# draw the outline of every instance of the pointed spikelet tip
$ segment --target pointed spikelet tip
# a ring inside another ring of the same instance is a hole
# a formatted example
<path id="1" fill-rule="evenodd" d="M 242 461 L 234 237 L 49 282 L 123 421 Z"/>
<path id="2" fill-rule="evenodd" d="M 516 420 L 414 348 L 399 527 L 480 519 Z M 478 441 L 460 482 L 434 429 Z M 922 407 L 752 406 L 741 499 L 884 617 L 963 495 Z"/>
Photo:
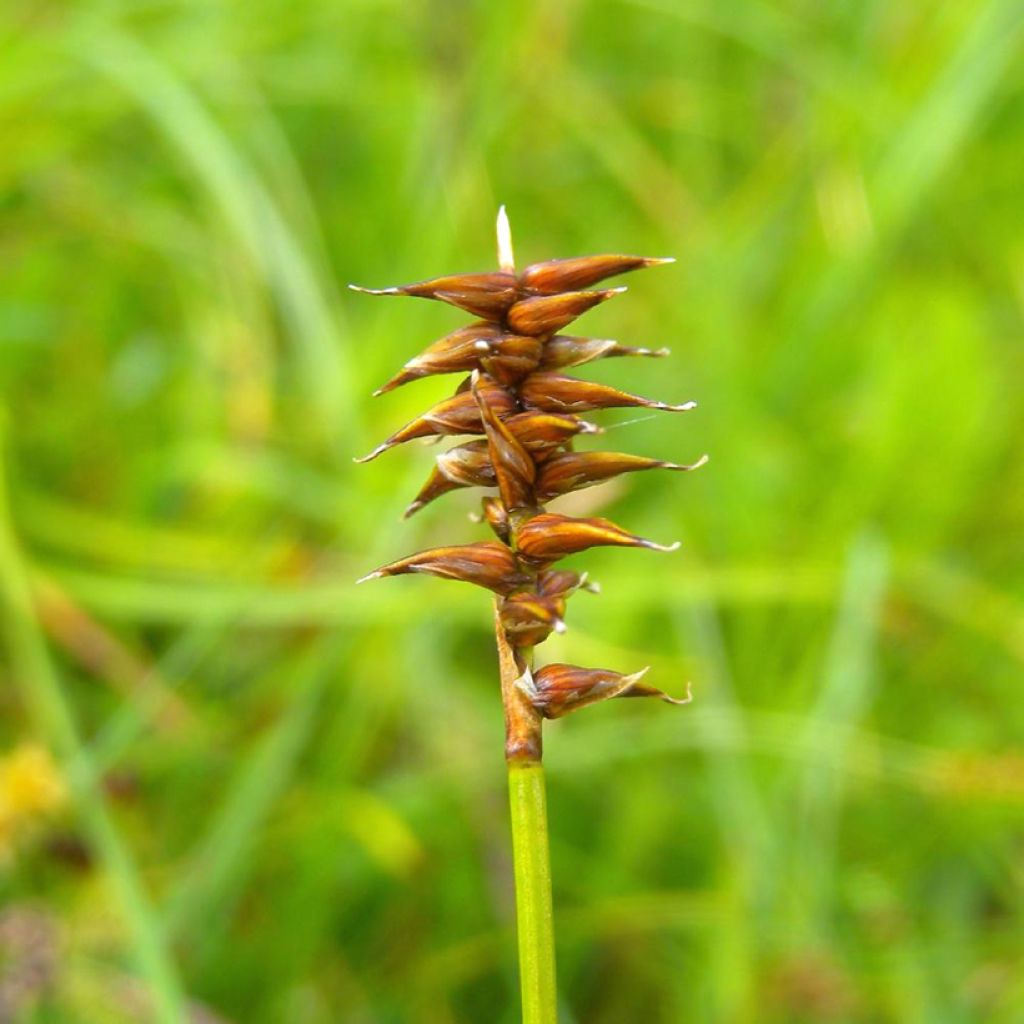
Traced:
<path id="1" fill-rule="evenodd" d="M 682 698 L 676 698 L 663 693 L 661 699 L 668 703 L 681 706 L 691 703 L 693 699 L 692 687 L 692 683 L 688 681 L 686 685 L 686 695 Z"/>
<path id="2" fill-rule="evenodd" d="M 386 444 L 381 444 L 370 452 L 363 456 L 353 458 L 353 463 L 362 464 L 372 461 L 389 448 L 390 446 Z"/>
<path id="3" fill-rule="evenodd" d="M 694 462 L 690 464 L 666 463 L 661 468 L 677 471 L 693 471 L 701 468 L 709 462 L 709 456 L 705 453 Z"/>
<path id="4" fill-rule="evenodd" d="M 656 542 L 648 540 L 643 540 L 640 546 L 653 550 L 665 553 L 671 553 L 677 551 L 681 546 L 681 541 L 676 541 L 667 545 L 660 544 Z"/>
<path id="5" fill-rule="evenodd" d="M 650 670 L 651 666 L 646 666 L 634 673 L 624 676 L 622 680 L 623 686 L 622 688 L 623 692 L 627 690 L 636 683 L 640 681 Z"/>
<path id="6" fill-rule="evenodd" d="M 499 266 L 502 271 L 515 273 L 515 264 L 510 224 L 505 205 L 501 205 L 498 212 L 496 224 L 498 259 Z"/>
<path id="7" fill-rule="evenodd" d="M 395 295 L 400 294 L 400 289 L 396 287 L 391 287 L 380 289 L 375 289 L 369 288 L 352 283 L 348 284 L 349 289 L 360 293 L 372 295 Z"/>

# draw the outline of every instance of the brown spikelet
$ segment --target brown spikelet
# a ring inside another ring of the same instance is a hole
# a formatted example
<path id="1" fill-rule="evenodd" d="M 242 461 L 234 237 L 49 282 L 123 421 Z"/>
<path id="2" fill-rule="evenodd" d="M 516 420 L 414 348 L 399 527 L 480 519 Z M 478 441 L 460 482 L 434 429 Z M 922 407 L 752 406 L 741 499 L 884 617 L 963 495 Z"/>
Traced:
<path id="1" fill-rule="evenodd" d="M 565 632 L 564 617 L 566 605 L 564 597 L 539 594 L 534 592 L 525 592 L 512 595 L 505 599 L 500 610 L 501 623 L 514 647 L 531 647 L 543 642 L 553 632 Z"/>
<path id="2" fill-rule="evenodd" d="M 516 551 L 523 558 L 533 563 L 546 564 L 596 546 L 642 547 L 658 551 L 669 552 L 676 550 L 680 543 L 665 546 L 632 534 L 604 518 L 576 518 L 550 513 L 541 513 L 525 521 L 515 533 Z"/>
<path id="3" fill-rule="evenodd" d="M 489 398 L 479 385 L 479 378 L 475 376 L 473 382 L 473 394 L 479 406 L 486 436 L 491 463 L 503 504 L 510 511 L 528 507 L 534 503 L 534 482 L 536 475 L 536 466 L 528 452 L 498 415 Z"/>
<path id="4" fill-rule="evenodd" d="M 530 334 L 538 336 L 560 330 L 591 308 L 624 292 L 624 288 L 599 291 L 581 291 L 527 298 L 515 303 L 508 311 L 508 322 L 512 329 L 520 334 Z"/>
<path id="5" fill-rule="evenodd" d="M 505 333 L 498 336 L 491 344 L 490 352 L 481 356 L 480 367 L 492 378 L 502 384 L 514 384 L 538 367 L 544 347 L 542 340 L 535 337 Z"/>
<path id="6" fill-rule="evenodd" d="M 483 427 L 479 406 L 473 395 L 467 390 L 460 390 L 457 394 L 435 405 L 427 412 L 404 426 L 367 455 L 355 460 L 360 463 L 370 461 L 391 448 L 413 439 L 437 435 L 453 435 L 483 433 Z M 514 408 L 514 399 L 499 385 L 489 382 L 481 386 L 493 408 L 506 413 Z"/>
<path id="7" fill-rule="evenodd" d="M 498 340 L 503 333 L 498 325 L 482 321 L 455 331 L 436 341 L 420 354 L 409 361 L 398 374 L 374 392 L 374 396 L 382 395 L 405 383 L 431 375 L 472 371 L 480 366 L 482 358 L 497 350 Z"/>
<path id="8" fill-rule="evenodd" d="M 634 356 L 643 357 L 664 357 L 670 354 L 667 348 L 654 349 L 624 346 L 611 339 L 595 339 L 565 335 L 554 335 L 544 346 L 539 367 L 544 370 L 554 370 L 575 367 L 603 358 Z"/>
<path id="9" fill-rule="evenodd" d="M 454 482 L 446 477 L 439 467 L 435 466 L 427 480 L 414 499 L 406 508 L 403 513 L 403 519 L 407 519 L 441 496 L 454 490 L 458 490 L 464 485 Z"/>
<path id="10" fill-rule="evenodd" d="M 648 258 L 636 256 L 610 255 L 595 255 L 593 256 L 557 259 L 534 264 L 525 268 L 520 276 L 521 285 L 530 291 L 542 294 L 550 294 L 587 288 L 607 278 L 640 268 L 673 263 L 675 258 Z"/>
<path id="11" fill-rule="evenodd" d="M 496 481 L 486 441 L 473 441 L 455 447 L 437 456 L 436 465 L 415 499 L 406 509 L 403 517 L 408 518 L 434 500 L 450 491 L 473 486 L 490 487 L 495 485 Z"/>
<path id="12" fill-rule="evenodd" d="M 482 517 L 497 537 L 505 544 L 509 543 L 511 528 L 508 510 L 498 497 L 485 497 L 482 502 Z"/>
<path id="13" fill-rule="evenodd" d="M 670 404 L 634 395 L 606 385 L 581 380 L 548 372 L 538 372 L 527 378 L 519 388 L 520 399 L 528 406 L 544 411 L 569 414 L 607 408 L 626 407 L 639 407 L 669 411 L 689 411 L 697 407 L 692 401 L 677 405 Z"/>
<path id="14" fill-rule="evenodd" d="M 437 457 L 436 466 L 406 511 L 407 517 L 447 492 L 472 487 L 497 488 L 497 496 L 483 497 L 481 518 L 498 539 L 427 550 L 382 567 L 363 579 L 417 573 L 464 581 L 495 592 L 500 654 L 520 677 L 511 690 L 529 714 L 509 714 L 509 689 L 503 685 L 507 721 L 530 730 L 529 719 L 552 718 L 611 697 L 652 696 L 674 700 L 632 675 L 558 664 L 530 672 L 528 650 L 564 628 L 565 605 L 576 589 L 598 590 L 579 572 L 554 567 L 559 559 L 596 546 L 641 547 L 664 551 L 674 550 L 630 533 L 607 519 L 575 518 L 545 511 L 546 500 L 623 474 L 655 469 L 686 471 L 704 464 L 706 456 L 689 465 L 615 452 L 575 451 L 576 439 L 601 430 L 578 415 L 596 409 L 637 407 L 671 411 L 692 410 L 696 403 L 668 404 L 558 372 L 603 358 L 667 356 L 668 349 L 630 348 L 615 341 L 557 334 L 578 317 L 626 289 L 591 289 L 605 278 L 673 261 L 636 256 L 601 255 L 537 262 L 516 274 L 504 211 L 499 216 L 499 270 L 435 278 L 369 293 L 423 297 L 455 305 L 478 317 L 478 321 L 442 337 L 412 359 L 376 393 L 381 395 L 407 382 L 435 374 L 467 373 L 453 394 L 395 432 L 361 461 L 367 461 L 408 440 L 441 435 L 484 435 L 458 444 Z M 509 756 L 539 756 L 539 735 L 515 737 L 509 731 Z"/>
<path id="15" fill-rule="evenodd" d="M 524 676 L 522 685 L 530 690 L 533 703 L 546 718 L 558 718 L 588 705 L 617 697 L 639 696 L 654 697 L 670 703 L 684 704 L 689 702 L 689 698 L 672 698 L 660 690 L 638 681 L 648 672 L 647 667 L 629 676 L 605 669 L 587 669 L 565 664 L 549 664 L 534 674 Z"/>
<path id="16" fill-rule="evenodd" d="M 376 578 L 414 573 L 423 573 L 449 579 L 472 583 L 504 595 L 529 583 L 530 579 L 506 546 L 498 542 L 491 541 L 464 545 L 429 549 L 384 566 L 360 578 L 360 583 Z"/>
<path id="17" fill-rule="evenodd" d="M 654 469 L 665 469 L 677 471 L 689 471 L 699 468 L 707 462 L 706 456 L 689 465 L 679 464 L 622 453 L 604 452 L 560 452 L 551 456 L 540 468 L 537 484 L 538 498 L 543 501 L 628 473 Z"/>
<path id="18" fill-rule="evenodd" d="M 503 272 L 480 273 L 445 276 L 411 284 L 380 289 L 371 289 L 350 284 L 353 290 L 373 295 L 404 295 L 438 300 L 454 305 L 474 315 L 488 319 L 496 319 L 507 312 L 517 296 L 517 284 L 515 275 Z"/>
<path id="19" fill-rule="evenodd" d="M 587 574 L 568 570 L 549 569 L 538 573 L 538 589 L 539 593 L 550 596 L 567 596 L 576 590 L 582 588 L 597 590 L 593 584 L 588 583 Z"/>
<path id="20" fill-rule="evenodd" d="M 524 447 L 531 451 L 538 452 L 564 445 L 578 434 L 591 434 L 600 433 L 600 428 L 577 417 L 536 411 L 529 411 L 510 416 L 505 421 L 510 431 Z"/>

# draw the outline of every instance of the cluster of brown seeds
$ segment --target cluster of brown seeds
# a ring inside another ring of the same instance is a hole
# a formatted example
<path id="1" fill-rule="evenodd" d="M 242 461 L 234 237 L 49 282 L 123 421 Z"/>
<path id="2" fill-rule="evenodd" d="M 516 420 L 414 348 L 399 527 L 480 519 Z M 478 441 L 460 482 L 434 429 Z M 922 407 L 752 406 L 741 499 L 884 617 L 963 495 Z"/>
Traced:
<path id="1" fill-rule="evenodd" d="M 406 511 L 407 517 L 447 492 L 466 487 L 496 488 L 497 496 L 483 497 L 483 516 L 498 540 L 426 550 L 387 565 L 363 578 L 419 573 L 470 582 L 496 593 L 499 621 L 517 662 L 519 688 L 539 714 L 552 719 L 599 700 L 621 696 L 656 696 L 671 701 L 664 693 L 639 682 L 640 676 L 552 663 L 532 672 L 529 650 L 563 628 L 567 598 L 576 590 L 588 587 L 586 575 L 553 567 L 563 557 L 600 545 L 675 550 L 634 535 L 604 518 L 576 518 L 545 511 L 544 502 L 625 473 L 651 469 L 692 470 L 706 462 L 683 465 L 621 453 L 573 450 L 576 435 L 601 433 L 600 428 L 578 417 L 580 413 L 614 407 L 639 407 L 680 412 L 695 408 L 693 401 L 673 406 L 563 374 L 565 370 L 603 357 L 664 356 L 668 351 L 624 347 L 615 342 L 558 333 L 583 313 L 626 289 L 588 290 L 606 277 L 673 261 L 615 254 L 545 261 L 515 273 L 507 220 L 502 207 L 498 222 L 500 271 L 447 276 L 405 286 L 366 291 L 372 294 L 417 296 L 450 303 L 480 318 L 433 343 L 375 393 L 382 394 L 413 380 L 435 374 L 467 373 L 454 394 L 404 426 L 360 461 L 369 461 L 392 447 L 415 438 L 445 435 L 483 435 L 440 454 L 429 477 Z"/>

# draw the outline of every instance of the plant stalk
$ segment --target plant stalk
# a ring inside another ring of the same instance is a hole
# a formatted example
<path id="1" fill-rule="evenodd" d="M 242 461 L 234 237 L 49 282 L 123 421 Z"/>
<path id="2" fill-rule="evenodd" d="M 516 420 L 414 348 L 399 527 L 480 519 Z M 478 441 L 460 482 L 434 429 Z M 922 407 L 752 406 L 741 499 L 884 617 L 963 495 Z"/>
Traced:
<path id="1" fill-rule="evenodd" d="M 523 1024 L 556 1024 L 556 978 L 550 865 L 544 772 L 542 762 L 531 762 L 510 762 L 508 767 L 516 897 L 518 941 L 523 1015 Z"/>
<path id="2" fill-rule="evenodd" d="M 550 862 L 545 785 L 542 760 L 541 717 L 515 682 L 528 666 L 518 662 L 506 639 L 496 606 L 495 619 L 506 727 L 506 758 L 508 769 L 523 1024 L 556 1024 L 556 976 Z"/>

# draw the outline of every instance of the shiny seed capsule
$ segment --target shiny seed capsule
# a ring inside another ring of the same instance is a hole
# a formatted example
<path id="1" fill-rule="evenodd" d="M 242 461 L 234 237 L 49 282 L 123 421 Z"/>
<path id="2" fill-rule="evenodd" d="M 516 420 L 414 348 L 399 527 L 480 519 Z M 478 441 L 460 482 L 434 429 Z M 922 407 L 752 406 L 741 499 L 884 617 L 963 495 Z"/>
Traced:
<path id="1" fill-rule="evenodd" d="M 454 490 L 473 486 L 492 487 L 497 483 L 490 457 L 487 441 L 472 441 L 455 447 L 437 456 L 435 467 L 412 503 L 406 508 L 403 518 L 407 518 L 444 494 Z"/>
<path id="2" fill-rule="evenodd" d="M 564 632 L 565 599 L 561 596 L 542 595 L 535 592 L 525 592 L 511 595 L 502 602 L 500 618 L 512 647 L 532 647 L 544 641 L 553 632 Z"/>
<path id="3" fill-rule="evenodd" d="M 515 533 L 516 549 L 523 558 L 535 563 L 548 563 L 596 546 L 641 547 L 670 553 L 679 547 L 679 542 L 666 546 L 632 534 L 604 518 L 577 518 L 544 512 L 527 520 Z"/>
<path id="4" fill-rule="evenodd" d="M 483 426 L 477 401 L 469 391 L 461 391 L 437 404 L 426 413 L 402 427 L 367 455 L 355 460 L 361 463 L 369 462 L 391 448 L 413 439 L 437 435 L 451 435 L 483 433 Z M 492 383 L 482 385 L 492 407 L 505 413 L 510 412 L 515 406 L 514 399 L 501 387 Z"/>
<path id="5" fill-rule="evenodd" d="M 675 258 L 649 258 L 645 257 L 608 254 L 550 260 L 530 265 L 520 275 L 520 284 L 527 290 L 543 294 L 548 294 L 585 289 L 607 278 L 637 269 L 673 263 Z"/>
<path id="6" fill-rule="evenodd" d="M 454 305 L 478 317 L 494 320 L 506 313 L 517 297 L 517 281 L 515 275 L 507 272 L 487 272 L 445 276 L 411 284 L 378 289 L 372 289 L 354 285 L 348 286 L 353 290 L 372 295 L 401 295 L 419 297 L 441 301 Z"/>
<path id="7" fill-rule="evenodd" d="M 606 452 L 559 452 L 554 454 L 540 466 L 536 487 L 538 499 L 543 501 L 608 480 L 623 474 L 656 469 L 664 469 L 676 471 L 691 471 L 704 465 L 707 460 L 706 455 L 693 464 L 679 464 L 622 453 Z"/>
<path id="8" fill-rule="evenodd" d="M 665 357 L 670 351 L 666 348 L 653 349 L 623 346 L 610 339 L 596 339 L 564 335 L 555 335 L 544 345 L 540 363 L 541 370 L 554 370 L 574 367 L 605 358 L 634 356 L 641 357 Z"/>
<path id="9" fill-rule="evenodd" d="M 505 544 L 509 543 L 511 527 L 508 511 L 498 498 L 490 497 L 485 497 L 482 502 L 482 518 L 490 527 L 496 536 Z"/>
<path id="10" fill-rule="evenodd" d="M 522 401 L 530 407 L 544 411 L 569 414 L 616 407 L 640 407 L 668 411 L 689 411 L 697 407 L 693 401 L 675 405 L 649 399 L 622 391 L 610 386 L 547 372 L 534 373 L 524 381 L 519 390 Z"/>
<path id="11" fill-rule="evenodd" d="M 479 367 L 500 384 L 513 385 L 538 368 L 544 347 L 543 342 L 539 338 L 512 334 L 501 334 L 492 342 L 488 353 L 481 355 Z"/>
<path id="12" fill-rule="evenodd" d="M 579 434 L 594 434 L 602 432 L 598 426 L 573 416 L 532 411 L 511 415 L 504 421 L 511 432 L 526 449 L 535 453 L 564 445 Z"/>
<path id="13" fill-rule="evenodd" d="M 375 392 L 375 397 L 384 394 L 408 382 L 432 375 L 471 371 L 480 367 L 482 357 L 496 351 L 503 333 L 498 325 L 482 321 L 455 331 L 435 342 L 420 354 L 408 361 L 400 372 Z"/>
<path id="14" fill-rule="evenodd" d="M 506 594 L 530 584 L 530 577 L 522 571 L 516 559 L 508 547 L 499 542 L 489 541 L 463 545 L 429 549 L 381 567 L 358 580 L 359 583 L 382 577 L 418 573 L 475 584 L 500 594 Z"/>
<path id="15" fill-rule="evenodd" d="M 589 705 L 618 697 L 654 697 L 670 703 L 687 704 L 690 698 L 673 698 L 662 691 L 639 682 L 650 669 L 646 668 L 629 675 L 603 669 L 588 669 L 566 664 L 553 663 L 533 673 L 525 673 L 519 683 L 538 710 L 547 718 L 558 718 Z"/>
<path id="16" fill-rule="evenodd" d="M 516 303 L 508 310 L 507 319 L 511 328 L 518 334 L 541 335 L 559 330 L 595 306 L 624 292 L 625 288 L 596 291 L 581 291 L 527 298 Z"/>
<path id="17" fill-rule="evenodd" d="M 581 588 L 593 589 L 594 585 L 589 583 L 587 574 L 569 570 L 549 569 L 538 573 L 538 593 L 549 596 L 566 596 Z"/>
<path id="18" fill-rule="evenodd" d="M 536 465 L 528 452 L 498 414 L 489 394 L 480 386 L 479 377 L 474 377 L 472 389 L 479 407 L 490 454 L 490 459 L 504 506 L 510 510 L 529 507 L 535 504 L 534 483 L 536 475 Z"/>

